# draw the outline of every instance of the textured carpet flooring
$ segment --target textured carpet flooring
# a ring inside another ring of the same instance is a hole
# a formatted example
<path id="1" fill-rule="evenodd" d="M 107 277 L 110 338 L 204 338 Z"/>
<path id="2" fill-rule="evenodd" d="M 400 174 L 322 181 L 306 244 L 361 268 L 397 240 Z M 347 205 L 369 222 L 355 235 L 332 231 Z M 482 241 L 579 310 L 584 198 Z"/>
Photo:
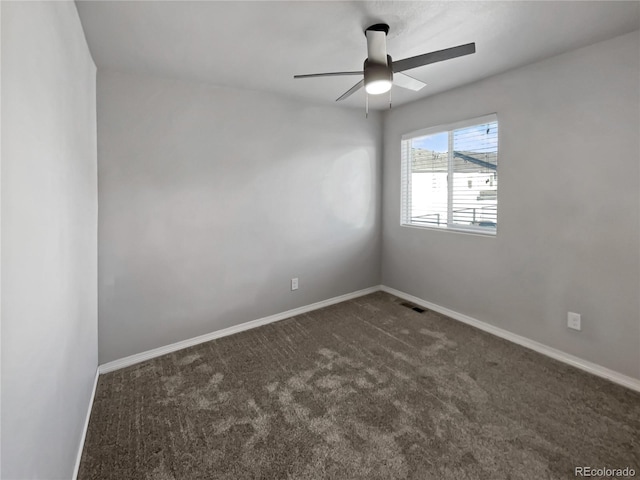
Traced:
<path id="1" fill-rule="evenodd" d="M 400 305 L 401 300 L 380 292 L 154 359 L 100 377 L 78 478 L 126 480 L 255 479 L 528 479 L 574 479 L 574 466 L 607 467 L 633 467 L 640 476 L 640 395 L 427 310 L 423 315 Z"/>

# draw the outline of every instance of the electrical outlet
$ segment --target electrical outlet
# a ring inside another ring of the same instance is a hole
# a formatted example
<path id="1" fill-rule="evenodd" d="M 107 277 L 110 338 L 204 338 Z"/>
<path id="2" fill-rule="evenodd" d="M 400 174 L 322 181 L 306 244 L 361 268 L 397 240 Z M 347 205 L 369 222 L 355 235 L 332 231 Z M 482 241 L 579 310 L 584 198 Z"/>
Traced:
<path id="1" fill-rule="evenodd" d="M 581 329 L 581 315 L 577 313 L 572 312 L 568 312 L 567 323 L 568 328 L 580 331 Z"/>
<path id="2" fill-rule="evenodd" d="M 298 278 L 292 278 L 291 281 L 291 290 L 293 291 L 298 289 Z"/>

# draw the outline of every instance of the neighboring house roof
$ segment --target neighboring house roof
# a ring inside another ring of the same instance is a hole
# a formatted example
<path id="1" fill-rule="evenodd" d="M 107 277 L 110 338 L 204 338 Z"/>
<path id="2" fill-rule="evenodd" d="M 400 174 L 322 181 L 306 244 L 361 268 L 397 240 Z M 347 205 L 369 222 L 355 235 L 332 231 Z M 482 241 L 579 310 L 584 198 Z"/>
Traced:
<path id="1" fill-rule="evenodd" d="M 497 171 L 497 152 L 454 151 L 454 157 L 459 163 L 456 164 L 456 171 L 484 173 L 491 173 Z M 412 172 L 448 172 L 448 158 L 446 153 L 416 148 L 412 148 L 413 158 Z"/>

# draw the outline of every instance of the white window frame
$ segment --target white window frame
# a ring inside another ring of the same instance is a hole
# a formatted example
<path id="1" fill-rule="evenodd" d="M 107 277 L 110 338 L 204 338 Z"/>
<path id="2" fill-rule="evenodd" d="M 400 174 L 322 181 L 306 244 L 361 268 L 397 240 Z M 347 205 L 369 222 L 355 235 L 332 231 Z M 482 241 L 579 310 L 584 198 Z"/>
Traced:
<path id="1" fill-rule="evenodd" d="M 485 235 L 493 237 L 497 235 L 498 224 L 497 219 L 498 211 L 496 211 L 496 227 L 492 228 L 452 223 L 453 189 L 449 183 L 447 207 L 448 211 L 447 224 L 439 225 L 425 225 L 411 222 L 411 205 L 409 200 L 411 196 L 411 172 L 410 151 L 404 151 L 404 142 L 413 138 L 427 136 L 445 132 L 449 133 L 454 130 L 490 122 L 498 122 L 498 159 L 500 150 L 500 128 L 497 113 L 493 113 L 482 116 L 441 125 L 425 128 L 401 135 L 401 202 L 400 225 L 404 227 L 441 231 L 449 231 Z M 453 163 L 448 161 L 448 183 L 453 181 Z M 448 135 L 449 141 L 449 153 L 453 152 L 452 135 Z M 496 209 L 498 209 L 499 191 L 496 201 Z"/>

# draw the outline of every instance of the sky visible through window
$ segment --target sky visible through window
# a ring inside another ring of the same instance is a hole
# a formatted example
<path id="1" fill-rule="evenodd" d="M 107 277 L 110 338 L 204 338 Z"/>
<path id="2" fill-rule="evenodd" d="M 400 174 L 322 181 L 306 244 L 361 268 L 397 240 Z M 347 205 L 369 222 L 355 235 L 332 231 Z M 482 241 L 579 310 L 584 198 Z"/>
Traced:
<path id="1" fill-rule="evenodd" d="M 448 135 L 446 131 L 438 134 L 422 137 L 414 138 L 412 142 L 412 147 L 415 148 L 428 150 L 443 153 L 448 151 Z M 466 135 L 477 134 L 479 135 L 484 134 L 488 137 L 484 142 L 485 151 L 497 151 L 497 136 L 487 135 L 488 124 L 482 124 L 456 130 L 457 134 Z M 489 133 L 496 133 L 494 132 L 488 132 Z"/>

